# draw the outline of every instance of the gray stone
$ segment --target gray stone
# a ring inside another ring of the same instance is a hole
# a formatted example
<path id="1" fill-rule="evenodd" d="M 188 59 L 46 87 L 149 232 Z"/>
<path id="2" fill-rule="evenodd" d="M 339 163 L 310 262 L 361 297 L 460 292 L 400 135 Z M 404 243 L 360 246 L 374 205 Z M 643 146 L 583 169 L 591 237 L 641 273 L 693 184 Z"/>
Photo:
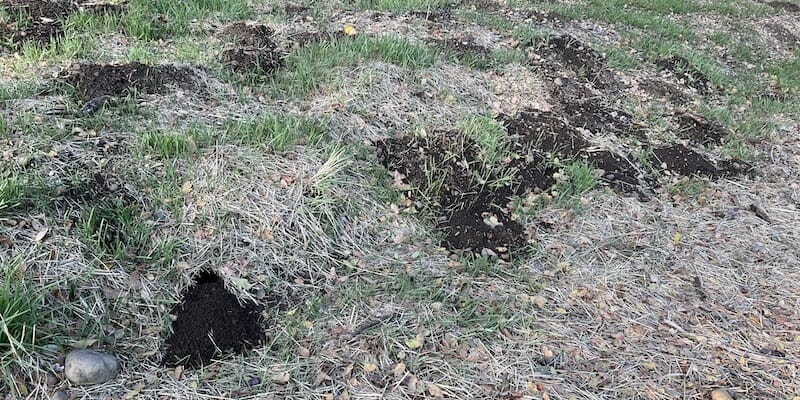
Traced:
<path id="1" fill-rule="evenodd" d="M 64 370 L 66 378 L 74 384 L 81 385 L 91 385 L 104 383 L 114 378 L 120 372 L 121 366 L 119 361 L 114 357 L 110 355 L 92 350 L 78 349 L 70 352 L 66 357 Z"/>
<path id="2" fill-rule="evenodd" d="M 57 391 L 53 393 L 51 397 L 51 400 L 67 400 L 70 398 L 69 397 L 66 392 L 61 391 Z"/>

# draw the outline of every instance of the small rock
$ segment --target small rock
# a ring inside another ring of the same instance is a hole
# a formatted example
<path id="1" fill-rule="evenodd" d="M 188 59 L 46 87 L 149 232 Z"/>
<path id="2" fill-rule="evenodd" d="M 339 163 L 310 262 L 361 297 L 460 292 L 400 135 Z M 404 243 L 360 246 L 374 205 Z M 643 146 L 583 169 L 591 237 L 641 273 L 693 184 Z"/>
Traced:
<path id="1" fill-rule="evenodd" d="M 58 377 L 51 373 L 47 373 L 45 376 L 45 382 L 48 387 L 55 387 L 59 382 L 60 381 Z"/>
<path id="2" fill-rule="evenodd" d="M 51 400 L 68 400 L 69 398 L 69 396 L 63 391 L 57 391 L 53 393 L 51 397 Z"/>
<path id="3" fill-rule="evenodd" d="M 711 399 L 714 400 L 733 400 L 733 397 L 729 394 L 727 390 L 723 389 L 716 389 L 711 392 Z"/>
<path id="4" fill-rule="evenodd" d="M 121 366 L 119 361 L 114 357 L 110 355 L 92 350 L 78 349 L 70 352 L 67 356 L 65 362 L 65 375 L 70 382 L 79 385 L 85 385 L 102 384 L 114 378 L 120 372 Z"/>

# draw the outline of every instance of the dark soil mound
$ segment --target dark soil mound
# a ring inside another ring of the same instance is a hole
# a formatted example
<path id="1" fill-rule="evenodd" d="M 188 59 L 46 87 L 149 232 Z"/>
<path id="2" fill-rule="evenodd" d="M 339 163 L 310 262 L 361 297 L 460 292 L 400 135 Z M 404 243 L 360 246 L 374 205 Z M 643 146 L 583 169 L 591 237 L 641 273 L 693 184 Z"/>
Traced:
<path id="1" fill-rule="evenodd" d="M 527 240 L 521 225 L 511 219 L 507 206 L 512 191 L 509 186 L 497 188 L 490 187 L 485 183 L 498 178 L 484 168 L 478 157 L 478 145 L 457 132 L 437 131 L 424 138 L 406 137 L 389 139 L 377 143 L 382 162 L 389 169 L 403 175 L 404 183 L 414 187 L 406 192 L 407 197 L 424 206 L 429 205 L 437 218 L 436 224 L 444 232 L 444 245 L 451 250 L 469 249 L 477 253 L 491 252 L 503 256 L 507 255 L 509 250 L 521 247 Z"/>
<path id="2" fill-rule="evenodd" d="M 39 0 L 7 0 L 2 3 L 11 23 L 7 26 L 0 25 L 0 43 L 12 43 L 15 48 L 26 42 L 41 44 L 49 43 L 53 39 L 63 36 L 62 19 L 77 9 L 73 2 L 66 0 L 55 1 Z"/>
<path id="3" fill-rule="evenodd" d="M 639 83 L 639 87 L 644 90 L 652 96 L 659 97 L 676 104 L 683 104 L 689 102 L 689 97 L 678 87 L 674 84 L 660 79 L 650 79 Z"/>
<path id="4" fill-rule="evenodd" d="M 232 47 L 224 51 L 221 56 L 223 62 L 238 72 L 254 72 L 264 74 L 269 74 L 283 65 L 283 53 L 279 50 L 277 45 L 271 38 L 274 34 L 273 30 L 266 26 L 249 24 L 242 22 L 237 22 L 228 27 L 223 33 L 224 37 L 231 42 Z"/>
<path id="5" fill-rule="evenodd" d="M 189 367 L 198 367 L 208 363 L 218 354 L 217 349 L 221 352 L 241 352 L 263 343 L 265 339 L 265 335 L 260 324 L 261 307 L 254 304 L 241 305 L 235 296 L 226 290 L 220 277 L 212 272 L 202 272 L 195 280 L 196 284 L 185 293 L 183 301 L 175 306 L 171 312 L 177 317 L 172 326 L 173 333 L 165 342 L 167 348 L 163 363 L 168 366 L 185 365 Z"/>
<path id="6" fill-rule="evenodd" d="M 552 38 L 537 48 L 538 59 L 531 62 L 536 66 L 544 70 L 547 76 L 563 75 L 563 70 L 569 70 L 579 77 L 588 81 L 601 88 L 606 86 L 615 84 L 616 80 L 606 66 L 604 57 L 590 47 L 572 36 L 566 35 Z"/>
<path id="7" fill-rule="evenodd" d="M 800 5 L 785 1 L 771 1 L 766 4 L 776 9 L 781 9 L 793 13 L 800 13 Z"/>
<path id="8" fill-rule="evenodd" d="M 705 146 L 718 145 L 722 143 L 722 139 L 731 133 L 728 129 L 716 122 L 694 113 L 687 112 L 678 116 L 679 132 L 679 137 L 690 140 L 693 144 L 697 144 Z"/>
<path id="9" fill-rule="evenodd" d="M 669 71 L 677 77 L 680 82 L 688 87 L 693 88 L 700 94 L 709 94 L 712 88 L 710 80 L 701 72 L 691 65 L 691 64 L 686 58 L 679 56 L 673 56 L 668 58 L 659 60 L 655 64 L 663 70 Z"/>
<path id="10" fill-rule="evenodd" d="M 562 105 L 562 110 L 572 126 L 586 129 L 594 133 L 613 134 L 620 137 L 627 136 L 632 136 L 641 139 L 646 139 L 645 127 L 634 123 L 632 115 L 620 110 L 615 110 L 605 107 L 597 102 L 571 102 Z"/>
<path id="11" fill-rule="evenodd" d="M 710 161 L 703 155 L 692 149 L 680 143 L 676 143 L 665 147 L 654 149 L 653 152 L 655 159 L 665 169 L 680 175 L 689 176 L 697 175 L 711 177 L 718 177 L 728 175 L 735 172 L 724 168 L 719 168 Z"/>
<path id="12" fill-rule="evenodd" d="M 78 95 L 84 99 L 93 99 L 104 95 L 117 96 L 124 96 L 129 94 L 133 91 L 139 91 L 147 93 L 166 93 L 170 87 L 177 87 L 187 90 L 197 90 L 203 88 L 203 85 L 192 68 L 179 66 L 166 65 L 151 66 L 136 62 L 118 65 L 90 64 L 77 64 L 61 74 L 60 79 L 75 89 Z"/>
<path id="13" fill-rule="evenodd" d="M 595 150 L 570 121 L 551 112 L 530 111 L 522 113 L 513 118 L 503 115 L 498 117 L 504 124 L 510 136 L 516 138 L 512 148 L 514 152 L 527 155 L 527 159 L 539 161 L 531 162 L 521 171 L 536 171 L 539 178 L 527 178 L 524 173 L 518 176 L 521 181 L 521 187 L 547 189 L 555 183 L 552 176 L 558 170 L 548 162 L 554 158 L 564 159 L 581 159 L 602 170 L 601 179 L 622 192 L 641 192 L 642 186 L 639 169 L 625 157 L 606 150 Z M 582 127 L 592 127 L 596 129 L 613 129 L 613 125 L 606 126 L 603 118 L 592 117 L 595 114 L 587 114 L 587 118 L 574 118 L 576 124 Z M 595 106 L 587 106 L 588 110 Z M 600 112 L 601 117 L 606 115 Z"/>

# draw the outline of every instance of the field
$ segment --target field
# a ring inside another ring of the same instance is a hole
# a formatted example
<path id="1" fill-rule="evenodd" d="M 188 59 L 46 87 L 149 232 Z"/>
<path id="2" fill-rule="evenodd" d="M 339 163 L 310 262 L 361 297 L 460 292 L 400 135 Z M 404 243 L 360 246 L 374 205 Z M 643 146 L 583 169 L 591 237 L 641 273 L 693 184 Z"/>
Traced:
<path id="1" fill-rule="evenodd" d="M 346 0 L 285 2 L 270 0 L 3 0 L 0 9 L 0 398 L 15 399 L 699 399 L 800 399 L 800 2 L 743 0 Z M 99 385 L 73 385 L 64 375 L 65 354 L 83 347 L 117 356 L 123 367 L 117 378 Z"/>

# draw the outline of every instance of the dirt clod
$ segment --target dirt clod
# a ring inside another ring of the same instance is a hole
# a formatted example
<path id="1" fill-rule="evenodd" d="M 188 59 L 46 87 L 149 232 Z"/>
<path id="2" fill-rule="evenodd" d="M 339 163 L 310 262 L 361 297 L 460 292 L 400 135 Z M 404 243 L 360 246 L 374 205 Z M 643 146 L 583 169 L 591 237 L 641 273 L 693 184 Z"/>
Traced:
<path id="1" fill-rule="evenodd" d="M 195 284 L 184 295 L 183 301 L 175 306 L 171 313 L 177 317 L 172 325 L 173 333 L 165 342 L 167 347 L 163 362 L 168 366 L 184 365 L 188 367 L 197 367 L 209 363 L 213 357 L 218 356 L 217 349 L 223 352 L 241 352 L 265 342 L 265 335 L 260 325 L 260 317 L 261 307 L 255 304 L 240 305 L 236 297 L 225 289 L 222 279 L 213 272 L 206 271 L 199 274 L 195 279 Z"/>
<path id="2" fill-rule="evenodd" d="M 2 6 L 8 15 L 11 23 L 5 26 L 0 25 L 0 43 L 11 43 L 14 47 L 18 47 L 27 42 L 39 44 L 45 44 L 56 38 L 63 36 L 63 19 L 77 8 L 73 2 L 66 0 L 53 1 L 41 0 L 9 0 L 3 2 Z"/>
<path id="3" fill-rule="evenodd" d="M 80 97 L 85 100 L 95 99 L 104 96 L 124 96 L 129 94 L 133 91 L 162 94 L 168 92 L 170 87 L 178 87 L 185 90 L 201 90 L 204 86 L 192 68 L 182 66 L 168 65 L 151 66 L 136 62 L 119 65 L 107 64 L 75 64 L 68 70 L 60 74 L 60 79 L 75 89 Z"/>
<path id="4" fill-rule="evenodd" d="M 224 30 L 223 36 L 231 43 L 231 47 L 224 51 L 221 56 L 223 62 L 238 72 L 252 72 L 268 74 L 279 68 L 283 65 L 283 53 L 279 50 L 277 45 L 271 38 L 274 34 L 273 30 L 265 25 L 251 24 L 243 22 L 236 22 Z"/>

